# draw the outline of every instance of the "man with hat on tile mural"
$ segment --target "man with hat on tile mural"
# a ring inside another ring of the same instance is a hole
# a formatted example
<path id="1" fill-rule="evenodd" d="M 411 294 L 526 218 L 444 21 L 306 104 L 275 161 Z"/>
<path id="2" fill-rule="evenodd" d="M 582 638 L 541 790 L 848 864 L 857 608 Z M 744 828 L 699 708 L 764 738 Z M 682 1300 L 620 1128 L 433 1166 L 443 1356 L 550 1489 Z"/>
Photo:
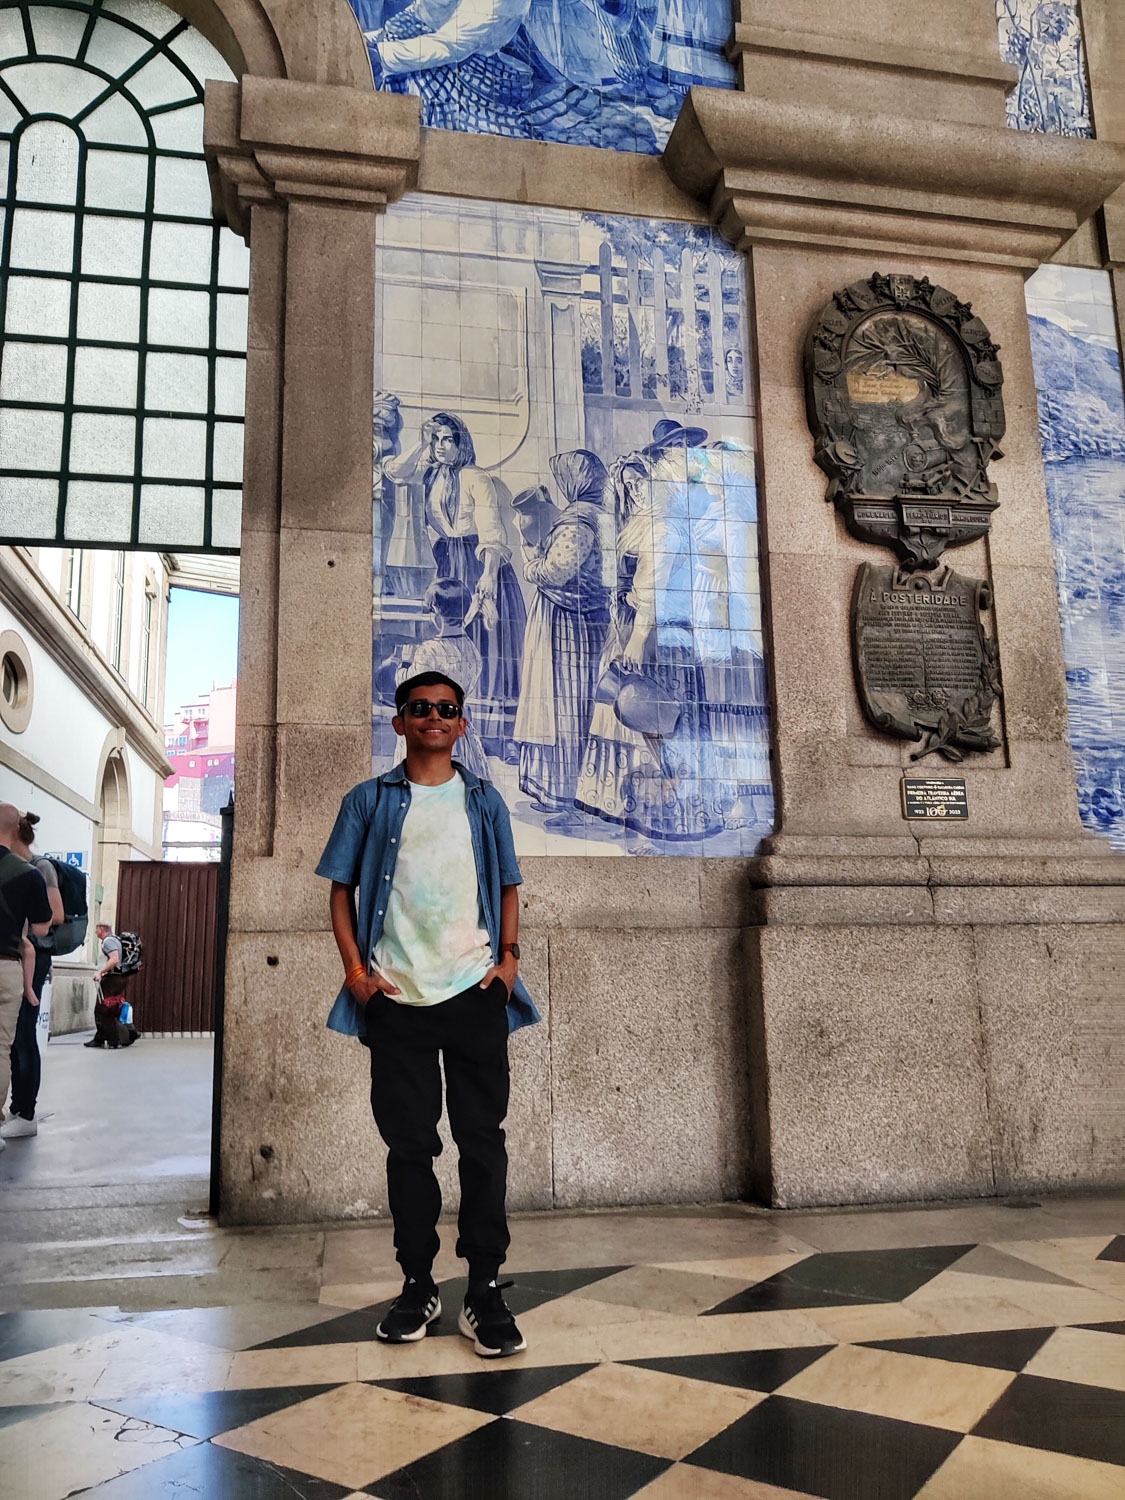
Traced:
<path id="1" fill-rule="evenodd" d="M 394 729 L 406 742 L 405 761 L 347 793 L 316 872 L 332 881 L 329 911 L 346 975 L 327 1023 L 332 1030 L 359 1037 L 370 1050 L 373 1115 L 388 1150 L 387 1179 L 397 1258 L 404 1274 L 403 1291 L 375 1330 L 378 1338 L 391 1344 L 417 1341 L 442 1312 L 433 1272 L 442 1199 L 432 1160 L 441 1152 L 442 1069 L 450 1128 L 459 1152 L 460 1199 L 457 1253 L 468 1261 L 469 1283 L 458 1326 L 482 1357 L 508 1356 L 527 1348 L 496 1279 L 510 1243 L 505 1209 L 507 1161 L 503 1124 L 509 1101 L 508 1033 L 540 1018 L 518 975 L 518 887 L 522 880 L 513 845 L 508 809 L 496 789 L 452 757 L 466 726 L 463 687 L 438 671 L 409 676 L 396 687 Z"/>

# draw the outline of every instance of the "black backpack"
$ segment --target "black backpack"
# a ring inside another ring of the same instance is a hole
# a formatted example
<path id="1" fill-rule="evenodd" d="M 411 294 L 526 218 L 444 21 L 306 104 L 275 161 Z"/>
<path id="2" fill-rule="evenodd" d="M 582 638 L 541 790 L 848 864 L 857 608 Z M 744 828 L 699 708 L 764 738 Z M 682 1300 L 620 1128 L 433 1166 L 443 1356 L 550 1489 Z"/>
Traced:
<path id="1" fill-rule="evenodd" d="M 80 869 L 54 858 L 47 856 L 56 873 L 64 915 L 64 921 L 52 929 L 49 935 L 53 954 L 59 956 L 71 953 L 83 945 L 86 939 L 88 926 L 88 906 L 85 875 Z"/>
<path id="2" fill-rule="evenodd" d="M 136 933 L 128 932 L 120 932 L 115 934 L 121 945 L 121 957 L 117 966 L 117 972 L 123 975 L 139 972 L 143 965 L 143 943 Z"/>

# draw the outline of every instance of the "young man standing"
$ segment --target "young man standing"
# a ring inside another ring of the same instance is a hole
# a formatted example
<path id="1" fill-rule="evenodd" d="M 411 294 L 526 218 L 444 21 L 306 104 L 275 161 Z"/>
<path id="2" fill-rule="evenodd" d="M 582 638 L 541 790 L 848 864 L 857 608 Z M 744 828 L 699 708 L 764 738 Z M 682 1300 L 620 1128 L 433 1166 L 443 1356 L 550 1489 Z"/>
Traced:
<path id="1" fill-rule="evenodd" d="M 437 1128 L 442 1108 L 440 1056 L 444 1066 L 449 1124 L 459 1152 L 460 1199 L 457 1253 L 468 1261 L 469 1285 L 458 1327 L 484 1358 L 511 1355 L 527 1347 L 496 1281 L 509 1244 L 505 1206 L 507 1162 L 503 1125 L 509 1099 L 508 1033 L 540 1019 L 518 976 L 518 886 L 521 882 L 506 806 L 496 789 L 452 759 L 465 725 L 462 688 L 440 672 L 422 672 L 397 686 L 394 729 L 406 742 L 405 762 L 348 792 L 316 872 L 332 881 L 329 909 L 346 977 L 328 1021 L 329 1028 L 360 1037 L 371 1051 L 372 1111 L 388 1152 L 386 1178 L 404 1289 L 375 1332 L 389 1343 L 415 1342 L 442 1311 L 431 1268 L 439 1246 L 440 1189 L 432 1165 L 441 1148 Z"/>
<path id="2" fill-rule="evenodd" d="M 10 1079 L 10 1051 L 25 990 L 23 941 L 26 929 L 33 936 L 46 936 L 53 915 L 43 877 L 33 866 L 13 852 L 12 847 L 19 837 L 20 813 L 10 803 L 0 803 L 0 1110 L 6 1100 Z M 5 1150 L 5 1142 L 0 1138 L 0 1151 Z"/>

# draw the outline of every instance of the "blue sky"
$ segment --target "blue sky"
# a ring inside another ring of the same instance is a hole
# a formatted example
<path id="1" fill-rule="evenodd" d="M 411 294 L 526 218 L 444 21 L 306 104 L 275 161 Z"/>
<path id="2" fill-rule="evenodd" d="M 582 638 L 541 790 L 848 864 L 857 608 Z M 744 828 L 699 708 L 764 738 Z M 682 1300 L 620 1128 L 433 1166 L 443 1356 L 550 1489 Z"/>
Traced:
<path id="1" fill-rule="evenodd" d="M 227 685 L 236 676 L 239 601 L 236 596 L 213 594 L 174 587 L 170 592 L 165 701 L 165 717 L 170 718 L 173 710 L 209 691 L 215 685 Z"/>

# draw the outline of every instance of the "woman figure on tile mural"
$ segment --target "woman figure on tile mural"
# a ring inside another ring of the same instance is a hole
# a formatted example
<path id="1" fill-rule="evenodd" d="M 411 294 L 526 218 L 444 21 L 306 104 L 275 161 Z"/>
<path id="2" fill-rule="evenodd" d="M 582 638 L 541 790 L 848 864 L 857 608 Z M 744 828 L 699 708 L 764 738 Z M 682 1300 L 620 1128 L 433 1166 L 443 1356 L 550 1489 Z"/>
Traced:
<path id="1" fill-rule="evenodd" d="M 610 622 L 610 591 L 603 578 L 603 545 L 609 475 L 597 455 L 582 449 L 552 456 L 551 469 L 562 498 L 563 509 L 538 546 L 525 548 L 524 574 L 537 590 L 528 615 L 523 658 L 523 684 L 514 733 L 520 744 L 520 786 L 538 810 L 554 813 L 545 826 L 560 829 L 581 819 L 575 803 L 580 762 L 590 724 L 595 689 Z"/>
<path id="2" fill-rule="evenodd" d="M 692 567 L 686 487 L 681 474 L 686 446 L 655 445 L 623 458 L 613 468 L 613 483 L 618 519 L 618 587 L 613 603 L 613 623 L 606 647 L 578 783 L 577 804 L 587 811 L 658 840 L 698 840 L 720 831 L 724 825 L 716 807 L 704 674 L 695 649 L 691 615 Z"/>
<path id="3" fill-rule="evenodd" d="M 385 471 L 394 482 L 406 485 L 421 475 L 426 523 L 430 533 L 438 577 L 461 580 L 473 595 L 465 620 L 465 632 L 480 652 L 482 667 L 478 689 L 470 700 L 475 724 L 488 754 L 512 760 L 514 723 L 520 691 L 520 665 L 526 616 L 523 598 L 512 566 L 495 483 L 477 464 L 472 436 L 459 417 L 440 411 L 422 425 L 422 441 L 404 456 L 387 461 Z"/>

